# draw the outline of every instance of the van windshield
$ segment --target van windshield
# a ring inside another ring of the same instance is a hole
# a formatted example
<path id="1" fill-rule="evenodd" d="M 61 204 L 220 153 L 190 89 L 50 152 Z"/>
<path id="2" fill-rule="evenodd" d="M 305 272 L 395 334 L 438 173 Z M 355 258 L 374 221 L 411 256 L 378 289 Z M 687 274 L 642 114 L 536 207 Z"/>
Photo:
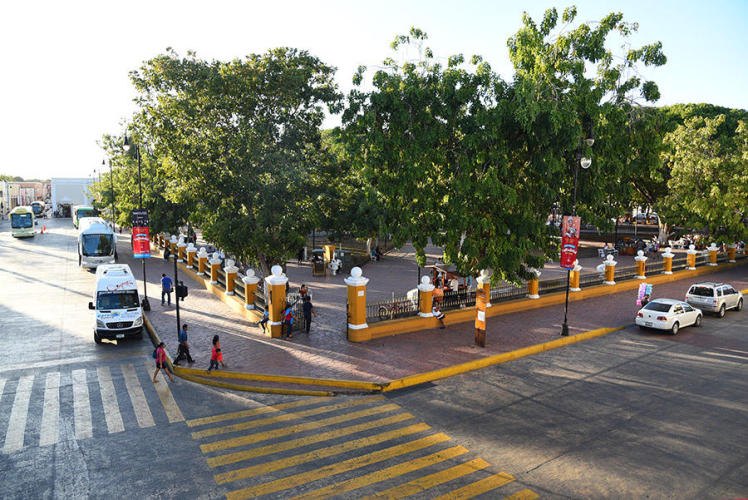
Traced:
<path id="1" fill-rule="evenodd" d="M 104 234 L 88 234 L 82 236 L 82 254 L 85 256 L 106 256 L 113 255 L 114 251 L 113 244 L 113 236 Z"/>
<path id="2" fill-rule="evenodd" d="M 139 297 L 137 292 L 133 290 L 128 291 L 112 292 L 99 292 L 97 296 L 97 310 L 103 310 L 122 309 L 135 308 L 139 306 Z"/>
<path id="3" fill-rule="evenodd" d="M 32 228 L 32 214 L 28 213 L 15 213 L 11 215 L 11 227 L 16 229 L 25 228 Z"/>

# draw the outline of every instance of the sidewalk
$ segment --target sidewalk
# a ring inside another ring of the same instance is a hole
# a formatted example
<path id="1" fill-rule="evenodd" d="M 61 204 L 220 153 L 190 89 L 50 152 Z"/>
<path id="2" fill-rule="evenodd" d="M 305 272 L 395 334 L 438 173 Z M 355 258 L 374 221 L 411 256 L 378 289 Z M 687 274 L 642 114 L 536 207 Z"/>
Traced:
<path id="1" fill-rule="evenodd" d="M 185 274 L 180 274 L 180 278 L 190 289 L 189 296 L 180 306 L 181 321 L 190 325 L 189 335 L 192 355 L 196 361 L 194 368 L 208 368 L 212 336 L 221 335 L 221 344 L 228 370 L 267 374 L 382 382 L 453 365 L 559 338 L 563 316 L 563 305 L 489 318 L 485 349 L 473 348 L 473 325 L 469 322 L 450 325 L 444 330 L 438 329 L 390 337 L 360 344 L 346 341 L 342 321 L 338 329 L 321 328 L 313 321 L 311 337 L 297 332 L 292 340 L 271 339 L 260 334 L 260 330 L 241 316 L 232 312 L 226 305 Z M 635 292 L 622 293 L 569 303 L 569 325 L 571 335 L 602 327 L 614 327 L 632 323 L 636 311 Z M 172 276 L 173 264 L 155 258 L 148 261 L 148 294 L 152 309 L 148 318 L 172 355 L 177 352 L 175 307 L 161 306 L 159 280 L 162 272 Z M 748 288 L 748 266 L 743 266 L 699 277 L 700 281 L 715 280 L 730 282 L 739 289 Z M 654 297 L 683 297 L 692 280 L 683 280 L 655 286 Z M 315 284 L 315 302 L 321 303 L 325 292 L 341 287 L 343 276 L 329 277 L 329 282 Z M 119 251 L 121 262 L 129 264 L 141 282 L 140 262 L 133 262 L 125 240 Z M 383 269 L 387 260 L 376 264 Z M 344 309 L 345 305 L 342 301 L 338 306 Z M 320 312 L 324 308 L 314 305 Z"/>

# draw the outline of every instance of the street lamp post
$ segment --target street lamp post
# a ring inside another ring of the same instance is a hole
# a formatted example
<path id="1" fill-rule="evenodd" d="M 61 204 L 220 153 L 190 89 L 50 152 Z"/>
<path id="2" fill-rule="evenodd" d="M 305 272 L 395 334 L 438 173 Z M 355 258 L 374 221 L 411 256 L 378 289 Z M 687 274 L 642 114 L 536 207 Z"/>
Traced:
<path id="1" fill-rule="evenodd" d="M 143 210 L 142 191 L 141 166 L 141 159 L 139 145 L 135 143 L 135 149 L 138 165 L 138 176 L 139 198 L 139 209 Z M 142 302 L 142 308 L 146 311 L 150 311 L 150 305 L 148 299 L 146 285 L 146 270 L 145 259 L 142 259 L 143 282 L 144 296 Z M 125 151 L 129 151 L 131 145 L 126 134 L 123 146 Z"/>
<path id="2" fill-rule="evenodd" d="M 582 157 L 581 152 L 577 150 L 574 174 L 574 188 L 573 195 L 572 216 L 576 216 L 577 198 L 578 172 L 579 165 L 584 169 L 588 169 L 591 165 L 592 160 L 590 158 Z M 565 295 L 565 302 L 564 317 L 561 335 L 564 336 L 568 336 L 569 332 L 567 318 L 570 281 L 570 274 L 571 270 L 567 268 L 567 279 Z M 590 147 L 592 147 L 594 143 L 594 136 L 591 130 L 585 139 L 586 144 Z"/>
<path id="3" fill-rule="evenodd" d="M 110 182 L 111 202 L 110 207 L 111 215 L 112 229 L 115 230 L 115 220 L 116 220 L 114 208 L 114 199 L 113 176 L 113 168 L 110 160 Z M 105 160 L 102 160 L 102 169 L 105 165 Z"/>

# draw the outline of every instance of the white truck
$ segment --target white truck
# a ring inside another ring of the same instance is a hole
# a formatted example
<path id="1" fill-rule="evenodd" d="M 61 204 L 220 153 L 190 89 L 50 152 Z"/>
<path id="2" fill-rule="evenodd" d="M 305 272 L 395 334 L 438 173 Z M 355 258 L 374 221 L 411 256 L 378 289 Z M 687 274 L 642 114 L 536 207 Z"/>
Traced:
<path id="1" fill-rule="evenodd" d="M 90 205 L 91 202 L 89 188 L 93 181 L 91 178 L 51 178 L 51 209 L 61 217 L 71 217 L 71 210 L 74 205 Z"/>
<path id="2" fill-rule="evenodd" d="M 136 281 L 129 267 L 123 264 L 105 264 L 98 267 L 96 273 L 96 288 L 93 297 L 94 301 L 89 303 L 88 308 L 95 311 L 94 339 L 97 344 L 101 343 L 102 339 L 115 340 L 122 340 L 133 337 L 141 340 L 143 331 L 143 314 L 140 302 Z"/>
<path id="3" fill-rule="evenodd" d="M 78 237 L 78 248 L 79 266 L 83 268 L 96 268 L 102 264 L 114 264 L 118 258 L 116 247 L 117 236 L 110 226 L 103 219 L 96 217 L 85 217 L 80 220 L 80 227 Z"/>

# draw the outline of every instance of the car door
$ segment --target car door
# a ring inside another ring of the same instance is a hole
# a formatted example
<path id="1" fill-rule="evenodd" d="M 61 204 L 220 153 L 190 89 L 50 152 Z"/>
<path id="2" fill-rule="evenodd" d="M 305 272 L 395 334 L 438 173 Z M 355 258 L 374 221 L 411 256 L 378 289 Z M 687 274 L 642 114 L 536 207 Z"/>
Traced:
<path id="1" fill-rule="evenodd" d="M 732 286 L 727 285 L 723 287 L 723 292 L 725 300 L 726 308 L 730 309 L 736 306 L 737 304 L 738 295 Z"/>
<path id="2" fill-rule="evenodd" d="M 690 325 L 695 323 L 698 313 L 695 309 L 686 303 L 683 303 L 682 305 L 684 312 L 683 317 L 684 315 L 684 322 L 680 325 Z"/>
<path id="3" fill-rule="evenodd" d="M 672 318 L 673 316 L 673 322 L 677 321 L 681 327 L 685 326 L 689 324 L 687 319 L 682 304 L 675 304 L 671 310 Z"/>

